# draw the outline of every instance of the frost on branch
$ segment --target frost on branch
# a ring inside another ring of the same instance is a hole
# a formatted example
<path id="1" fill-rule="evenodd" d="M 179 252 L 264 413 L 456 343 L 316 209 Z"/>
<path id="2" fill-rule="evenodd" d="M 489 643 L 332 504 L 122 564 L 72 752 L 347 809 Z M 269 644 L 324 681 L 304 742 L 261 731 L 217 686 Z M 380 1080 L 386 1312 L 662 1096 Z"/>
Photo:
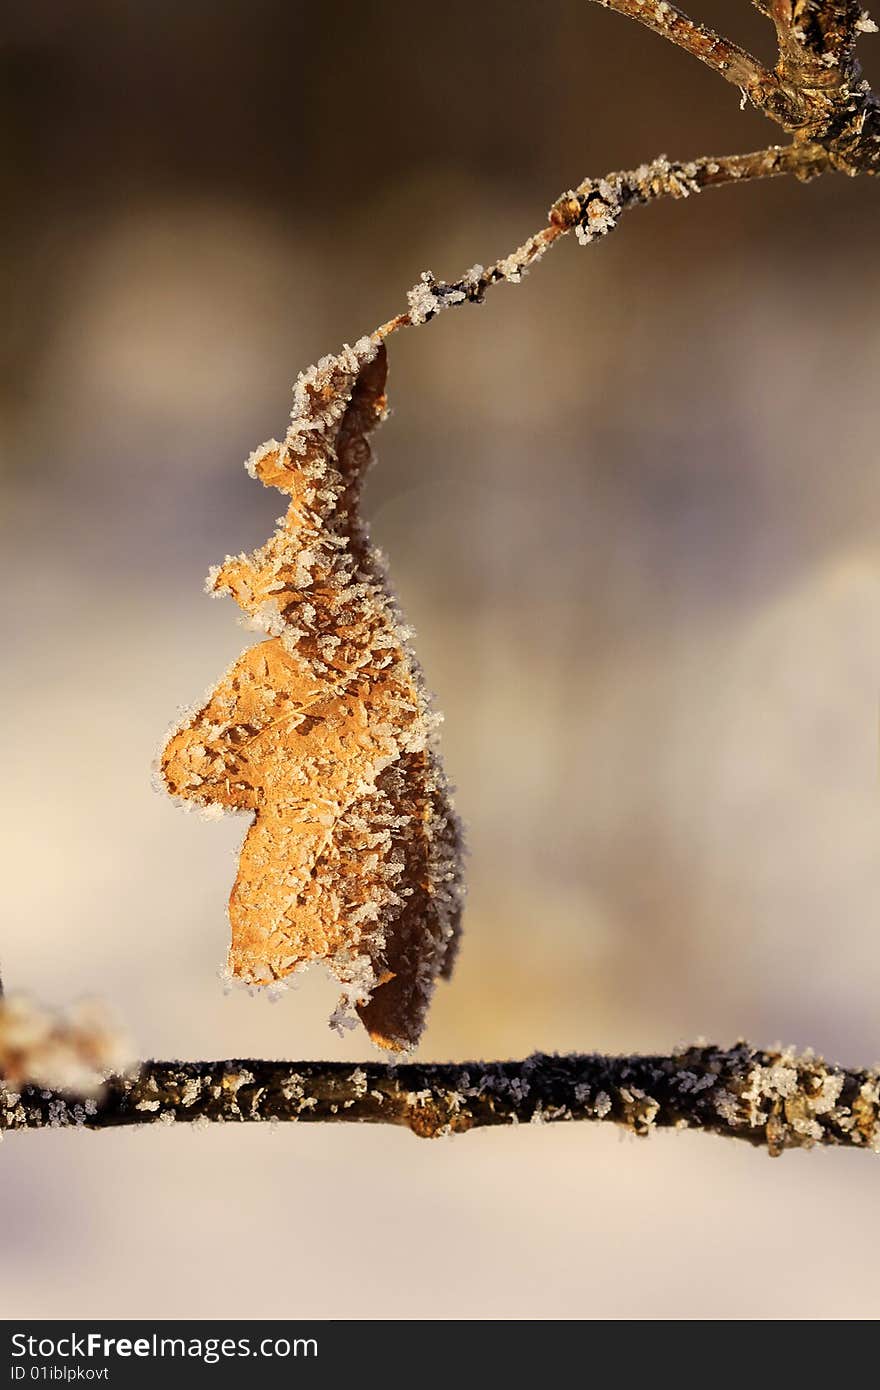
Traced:
<path id="1" fill-rule="evenodd" d="M 131 1055 L 127 1042 L 103 1007 L 94 1001 L 83 1002 L 62 1013 L 50 1010 L 25 995 L 14 994 L 0 998 L 0 1083 L 9 1092 L 19 1091 L 26 1087 L 45 1088 L 72 1095 L 87 1096 L 98 1093 L 109 1073 L 121 1073 L 128 1065 Z"/>
<path id="2" fill-rule="evenodd" d="M 231 595 L 267 639 L 246 651 L 223 676 L 204 704 L 171 733 L 160 762 L 168 791 L 200 806 L 253 813 L 229 906 L 232 934 L 229 965 L 233 975 L 252 985 L 270 985 L 313 961 L 324 961 L 344 987 L 334 1024 L 342 1026 L 353 1004 L 376 1044 L 401 1051 L 417 1043 L 437 977 L 451 972 L 459 930 L 461 838 L 435 744 L 436 722 L 381 562 L 358 511 L 363 480 L 371 457 L 368 435 L 385 416 L 385 345 L 366 337 L 302 374 L 296 384 L 291 424 L 283 442 L 273 440 L 253 452 L 246 466 L 253 477 L 290 495 L 289 507 L 269 542 L 249 556 L 230 557 L 208 575 L 209 592 Z"/>
<path id="3" fill-rule="evenodd" d="M 406 1062 L 288 1062 L 247 1059 L 196 1062 L 146 1061 L 136 1076 L 111 1078 L 97 1105 L 83 1107 L 33 1087 L 3 1106 L 0 1094 L 0 1132 L 70 1124 L 95 1128 L 172 1123 L 376 1123 L 405 1126 L 420 1137 L 434 1138 L 486 1127 L 583 1121 L 611 1122 L 643 1138 L 659 1130 L 692 1130 L 721 1135 L 767 1149 L 771 1155 L 821 1145 L 880 1152 L 880 1072 L 837 1067 L 810 1053 L 798 1055 L 793 1049 L 758 1050 L 742 1040 L 729 1048 L 700 1043 L 666 1056 L 536 1055 L 516 1061 L 425 1064 Z"/>

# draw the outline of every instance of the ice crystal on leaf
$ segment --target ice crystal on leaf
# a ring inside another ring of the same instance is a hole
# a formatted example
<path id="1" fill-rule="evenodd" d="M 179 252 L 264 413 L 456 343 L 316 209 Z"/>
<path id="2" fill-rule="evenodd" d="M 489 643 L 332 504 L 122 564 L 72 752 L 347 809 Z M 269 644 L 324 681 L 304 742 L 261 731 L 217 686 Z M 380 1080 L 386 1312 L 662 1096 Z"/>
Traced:
<path id="1" fill-rule="evenodd" d="M 331 1023 L 340 1029 L 354 1008 L 377 1044 L 399 1052 L 418 1042 L 436 979 L 451 972 L 459 929 L 461 838 L 435 744 L 435 721 L 382 564 L 358 510 L 363 480 L 371 458 L 368 435 L 385 416 L 386 351 L 376 338 L 365 338 L 304 372 L 296 382 L 291 423 L 284 440 L 265 443 L 246 462 L 251 476 L 290 495 L 289 507 L 269 541 L 251 555 L 231 557 L 208 574 L 208 591 L 232 596 L 255 626 L 271 634 L 236 660 L 201 706 L 173 730 L 161 756 L 161 772 L 169 792 L 199 806 L 252 813 L 229 906 L 232 933 L 230 973 L 251 985 L 270 986 L 310 962 L 324 961 L 344 988 Z M 431 288 L 423 282 L 424 311 Z"/>

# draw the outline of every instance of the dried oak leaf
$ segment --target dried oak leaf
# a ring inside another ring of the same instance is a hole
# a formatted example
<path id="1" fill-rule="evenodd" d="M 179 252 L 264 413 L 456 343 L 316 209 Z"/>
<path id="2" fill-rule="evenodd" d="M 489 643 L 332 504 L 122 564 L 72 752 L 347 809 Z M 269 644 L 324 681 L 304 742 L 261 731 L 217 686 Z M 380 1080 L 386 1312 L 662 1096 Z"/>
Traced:
<path id="1" fill-rule="evenodd" d="M 209 592 L 231 595 L 268 639 L 242 653 L 198 710 L 186 716 L 169 737 L 161 757 L 161 772 L 170 793 L 206 807 L 253 812 L 229 905 L 232 934 L 229 965 L 233 975 L 250 984 L 271 984 L 313 961 L 323 961 L 343 985 L 342 1001 L 331 1022 L 340 1027 L 353 1004 L 376 1044 L 397 1051 L 416 1045 L 436 980 L 452 971 L 461 915 L 461 835 L 438 756 L 433 715 L 384 570 L 358 511 L 362 486 L 371 455 L 367 435 L 385 417 L 386 352 L 380 340 L 366 338 L 301 374 L 295 387 L 291 424 L 283 442 L 272 440 L 250 455 L 250 475 L 290 495 L 290 505 L 272 538 L 250 556 L 230 557 L 207 577 Z"/>

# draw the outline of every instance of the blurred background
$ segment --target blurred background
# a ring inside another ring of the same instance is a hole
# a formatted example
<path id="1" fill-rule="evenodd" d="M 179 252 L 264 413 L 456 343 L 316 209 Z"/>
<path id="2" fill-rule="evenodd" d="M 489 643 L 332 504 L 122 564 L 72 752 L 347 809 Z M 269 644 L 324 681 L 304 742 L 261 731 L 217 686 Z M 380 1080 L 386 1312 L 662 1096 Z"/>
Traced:
<path id="1" fill-rule="evenodd" d="M 367 506 L 446 719 L 444 749 L 472 847 L 465 940 L 455 983 L 439 988 L 421 1058 L 513 1057 L 534 1050 L 664 1050 L 697 1036 L 810 1045 L 844 1064 L 880 1058 L 877 722 L 880 675 L 879 186 L 831 178 L 729 189 L 631 214 L 612 238 L 584 250 L 567 240 L 523 283 L 390 342 L 392 417 L 382 431 Z M 5 1 L 0 30 L 0 130 L 5 208 L 0 226 L 4 772 L 2 962 L 7 984 L 55 1003 L 98 992 L 123 1016 L 142 1056 L 366 1057 L 365 1034 L 336 1038 L 325 1024 L 337 991 L 316 969 L 277 1005 L 219 986 L 227 939 L 225 905 L 244 824 L 188 818 L 150 788 L 150 761 L 178 707 L 196 700 L 247 643 L 232 606 L 202 594 L 208 565 L 266 539 L 282 501 L 249 481 L 240 463 L 254 445 L 284 430 L 295 373 L 398 311 L 422 269 L 447 278 L 516 247 L 574 182 L 665 153 L 677 158 L 758 148 L 776 134 L 730 87 L 646 31 L 583 0 L 378 0 L 318 6 L 285 0 Z M 404 1132 L 317 1126 L 15 1136 L 0 1153 L 0 1314 L 6 1317 L 874 1317 L 880 1307 L 880 1171 L 867 1155 L 817 1152 L 781 1159 L 689 1133 L 636 1141 L 603 1126 L 531 1127 L 424 1144 Z M 769 59 L 770 28 L 740 0 L 689 7 Z M 867 74 L 880 79 L 880 40 L 865 39 Z"/>

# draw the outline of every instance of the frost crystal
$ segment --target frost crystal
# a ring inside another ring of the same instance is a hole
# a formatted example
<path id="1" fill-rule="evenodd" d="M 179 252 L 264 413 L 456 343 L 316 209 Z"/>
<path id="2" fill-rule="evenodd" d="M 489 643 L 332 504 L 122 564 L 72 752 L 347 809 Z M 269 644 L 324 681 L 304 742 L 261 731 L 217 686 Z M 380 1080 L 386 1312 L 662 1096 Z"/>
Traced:
<path id="1" fill-rule="evenodd" d="M 581 216 L 575 228 L 576 236 L 580 244 L 587 244 L 613 230 L 622 210 L 622 205 L 619 188 L 608 181 L 603 179 L 587 193 L 580 196 L 579 201 L 582 207 Z"/>
<path id="2" fill-rule="evenodd" d="M 594 1107 L 597 1117 L 601 1119 L 605 1118 L 612 1108 L 611 1100 L 606 1092 L 600 1091 L 596 1097 Z"/>
<path id="3" fill-rule="evenodd" d="M 408 292 L 407 297 L 411 321 L 415 325 L 425 322 L 439 311 L 441 305 L 440 300 L 433 294 L 434 278 L 431 272 L 423 272 L 418 283 Z"/>
<path id="4" fill-rule="evenodd" d="M 413 325 L 424 323 L 444 309 L 461 302 L 467 298 L 466 290 L 471 291 L 476 285 L 483 267 L 475 266 L 467 273 L 462 282 L 465 288 L 437 281 L 431 271 L 423 272 L 418 283 L 407 294 L 409 318 Z"/>
<path id="5" fill-rule="evenodd" d="M 210 591 L 232 595 L 251 621 L 271 636 L 243 653 L 196 711 L 180 720 L 162 751 L 161 774 L 170 793 L 213 813 L 236 810 L 253 813 L 230 900 L 230 974 L 256 987 L 271 986 L 312 961 L 325 961 L 344 989 L 331 1026 L 348 1027 L 355 1010 L 377 1044 L 398 1052 L 416 1045 L 437 978 L 449 975 L 455 956 L 461 908 L 461 836 L 436 748 L 436 723 L 384 569 L 358 511 L 362 485 L 371 456 L 368 435 L 386 415 L 384 345 L 367 337 L 304 372 L 296 382 L 291 423 L 283 440 L 266 443 L 248 458 L 248 472 L 291 496 L 289 508 L 269 542 L 249 556 L 229 557 L 207 577 Z M 427 272 L 409 298 L 415 322 L 466 296 L 462 290 L 437 284 Z"/>

